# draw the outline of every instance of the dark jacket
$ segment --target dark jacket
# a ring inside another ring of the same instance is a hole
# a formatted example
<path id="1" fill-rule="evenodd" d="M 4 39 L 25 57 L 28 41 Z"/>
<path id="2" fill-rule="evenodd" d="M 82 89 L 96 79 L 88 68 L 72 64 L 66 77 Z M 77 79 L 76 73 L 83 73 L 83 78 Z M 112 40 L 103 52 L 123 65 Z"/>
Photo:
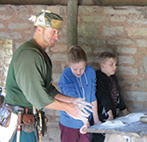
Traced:
<path id="1" fill-rule="evenodd" d="M 111 84 L 110 77 L 109 77 L 100 70 L 97 70 L 96 73 L 97 82 L 95 83 L 97 84 L 96 87 L 96 95 L 98 102 L 98 112 L 100 121 L 105 122 L 105 121 L 108 117 L 107 111 L 108 113 L 108 111 L 113 109 L 113 107 L 111 99 L 111 88 L 112 90 Z M 113 115 L 115 119 L 118 116 L 119 112 L 119 110 L 124 110 L 126 107 L 126 105 L 125 105 L 121 95 L 120 90 L 119 84 L 116 76 L 114 75 L 112 75 L 111 78 L 115 81 L 116 85 L 116 89 L 118 94 L 117 95 L 117 107 L 115 111 L 113 111 Z"/>

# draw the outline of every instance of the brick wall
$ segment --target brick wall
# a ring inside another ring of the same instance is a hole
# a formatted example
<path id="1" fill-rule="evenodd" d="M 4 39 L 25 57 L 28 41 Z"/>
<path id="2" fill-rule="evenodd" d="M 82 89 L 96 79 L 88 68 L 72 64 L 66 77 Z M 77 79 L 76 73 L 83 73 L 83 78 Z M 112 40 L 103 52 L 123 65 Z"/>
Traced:
<path id="1" fill-rule="evenodd" d="M 135 111 L 139 110 L 146 109 L 147 105 L 146 101 L 147 99 L 147 35 L 147 13 L 146 11 L 147 7 L 110 7 L 88 6 L 80 6 L 78 13 L 78 44 L 83 47 L 86 52 L 88 56 L 88 64 L 92 66 L 95 70 L 99 68 L 97 62 L 99 54 L 103 51 L 109 50 L 114 52 L 118 55 L 119 59 L 117 74 L 122 90 L 122 95 L 130 111 Z M 52 11 L 63 16 L 64 21 L 62 27 L 62 29 L 59 34 L 59 39 L 54 48 L 48 49 L 47 51 L 51 58 L 53 63 L 53 75 L 54 83 L 58 89 L 57 83 L 62 72 L 64 68 L 67 64 L 67 59 L 66 55 L 67 51 L 66 44 L 66 33 L 69 31 L 66 31 L 67 13 L 67 6 L 45 6 L 41 5 L 37 6 L 28 5 L 24 6 L 0 5 L 0 38 L 5 39 L 13 39 L 13 53 L 17 49 L 20 44 L 27 40 L 31 38 L 33 34 L 33 25 L 28 19 L 30 16 L 39 12 L 43 9 L 51 10 Z M 49 142 L 56 142 L 60 141 L 60 132 L 58 127 L 58 123 L 59 111 L 49 110 L 45 110 L 49 119 L 48 126 L 48 134 L 42 138 L 43 142 L 51 141 Z"/>

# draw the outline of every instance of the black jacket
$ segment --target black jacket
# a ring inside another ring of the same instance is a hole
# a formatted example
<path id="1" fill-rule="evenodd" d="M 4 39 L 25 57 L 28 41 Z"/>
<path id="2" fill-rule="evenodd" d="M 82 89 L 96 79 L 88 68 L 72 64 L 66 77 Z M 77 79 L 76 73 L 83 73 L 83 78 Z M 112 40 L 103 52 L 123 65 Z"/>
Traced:
<path id="1" fill-rule="evenodd" d="M 100 121 L 105 122 L 105 121 L 108 117 L 108 116 L 107 112 L 113 108 L 111 98 L 111 84 L 110 77 L 109 77 L 100 70 L 97 70 L 96 73 L 97 83 L 96 88 L 97 92 L 96 90 L 96 95 L 98 103 L 98 112 Z M 115 81 L 116 85 L 117 93 L 118 93 L 117 96 L 117 107 L 114 113 L 114 110 L 113 113 L 115 119 L 117 117 L 119 113 L 119 109 L 122 110 L 124 110 L 126 107 L 126 105 L 125 105 L 121 95 L 120 90 L 119 84 L 116 76 L 114 75 L 112 75 L 111 78 Z"/>

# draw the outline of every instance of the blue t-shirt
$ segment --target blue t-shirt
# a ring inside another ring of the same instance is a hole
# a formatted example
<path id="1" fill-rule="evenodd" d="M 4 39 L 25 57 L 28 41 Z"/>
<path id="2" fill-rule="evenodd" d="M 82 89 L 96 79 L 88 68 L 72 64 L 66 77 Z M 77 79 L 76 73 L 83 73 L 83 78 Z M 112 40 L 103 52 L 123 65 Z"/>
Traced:
<path id="1" fill-rule="evenodd" d="M 96 89 L 96 77 L 95 72 L 93 68 L 89 66 L 86 66 L 85 71 L 80 78 L 77 78 L 72 72 L 70 68 L 71 67 L 66 67 L 63 71 L 61 75 L 60 79 L 58 83 L 58 85 L 60 89 L 62 94 L 76 98 L 75 97 L 85 98 L 85 102 L 86 101 L 90 103 L 96 101 L 95 93 Z M 67 127 L 79 129 L 83 126 L 83 122 L 80 120 L 75 119 L 71 117 L 64 111 L 60 111 L 60 116 L 59 120 L 61 124 Z M 89 119 L 90 121 L 91 116 L 90 114 Z"/>

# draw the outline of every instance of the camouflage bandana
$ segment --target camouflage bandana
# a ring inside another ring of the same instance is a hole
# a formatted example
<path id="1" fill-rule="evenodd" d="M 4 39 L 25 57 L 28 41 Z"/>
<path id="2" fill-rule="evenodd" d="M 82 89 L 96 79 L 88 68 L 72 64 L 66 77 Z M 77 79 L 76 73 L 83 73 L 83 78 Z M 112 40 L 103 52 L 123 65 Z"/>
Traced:
<path id="1" fill-rule="evenodd" d="M 34 26 L 40 26 L 44 27 L 53 28 L 59 30 L 61 26 L 61 24 L 63 20 L 63 18 L 58 15 L 47 10 L 42 10 L 42 12 L 36 15 L 37 16 L 33 15 L 28 19 L 33 22 L 34 22 Z"/>

